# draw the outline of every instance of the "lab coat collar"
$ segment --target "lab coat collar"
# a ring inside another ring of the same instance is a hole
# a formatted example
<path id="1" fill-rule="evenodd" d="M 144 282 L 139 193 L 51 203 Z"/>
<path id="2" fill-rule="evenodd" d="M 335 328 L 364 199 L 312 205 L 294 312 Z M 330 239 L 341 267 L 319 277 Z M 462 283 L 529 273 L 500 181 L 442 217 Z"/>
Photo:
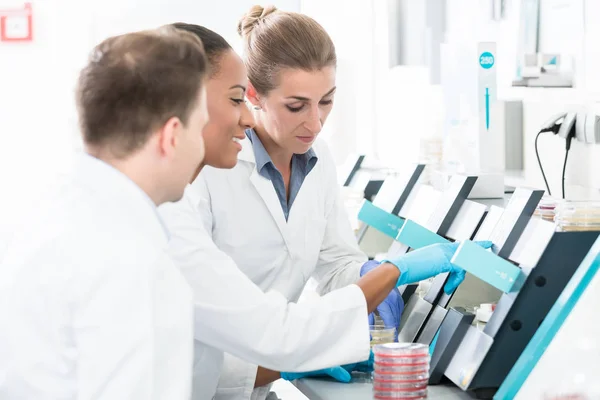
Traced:
<path id="1" fill-rule="evenodd" d="M 73 175 L 78 184 L 85 186 L 100 197 L 104 197 L 106 201 L 121 210 L 139 226 L 141 232 L 148 236 L 155 243 L 163 246 L 168 243 L 169 235 L 168 231 L 157 211 L 157 207 L 147 194 L 128 177 L 124 174 L 104 161 L 84 153 L 76 155 L 74 166 L 74 171 Z"/>

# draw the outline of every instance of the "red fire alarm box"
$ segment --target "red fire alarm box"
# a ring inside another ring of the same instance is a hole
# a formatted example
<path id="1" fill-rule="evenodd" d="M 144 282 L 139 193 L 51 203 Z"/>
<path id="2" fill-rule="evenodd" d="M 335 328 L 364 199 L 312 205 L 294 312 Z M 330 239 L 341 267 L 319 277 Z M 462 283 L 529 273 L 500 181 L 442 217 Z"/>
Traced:
<path id="1" fill-rule="evenodd" d="M 25 3 L 23 8 L 12 9 L 8 10 L 0 10 L 0 41 L 13 42 L 25 42 L 32 41 L 33 37 L 32 14 L 32 7 L 31 3 Z"/>

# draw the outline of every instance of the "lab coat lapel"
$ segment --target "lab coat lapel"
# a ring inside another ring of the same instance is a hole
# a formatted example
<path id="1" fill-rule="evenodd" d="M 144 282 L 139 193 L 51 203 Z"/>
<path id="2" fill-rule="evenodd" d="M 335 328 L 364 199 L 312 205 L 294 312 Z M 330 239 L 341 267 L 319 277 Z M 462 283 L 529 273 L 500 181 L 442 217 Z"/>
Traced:
<path id="1" fill-rule="evenodd" d="M 279 199 L 271 181 L 261 176 L 255 168 L 254 168 L 251 175 L 250 180 L 260 195 L 281 233 L 287 244 L 287 225 Z"/>
<path id="2" fill-rule="evenodd" d="M 278 228 L 286 244 L 289 249 L 289 242 L 287 236 L 287 225 L 279 199 L 271 181 L 260 175 L 256 167 L 256 162 L 253 151 L 251 142 L 247 139 L 242 142 L 242 151 L 239 153 L 238 160 L 252 163 L 252 171 L 250 176 L 250 180 L 265 204 L 267 208 Z"/>

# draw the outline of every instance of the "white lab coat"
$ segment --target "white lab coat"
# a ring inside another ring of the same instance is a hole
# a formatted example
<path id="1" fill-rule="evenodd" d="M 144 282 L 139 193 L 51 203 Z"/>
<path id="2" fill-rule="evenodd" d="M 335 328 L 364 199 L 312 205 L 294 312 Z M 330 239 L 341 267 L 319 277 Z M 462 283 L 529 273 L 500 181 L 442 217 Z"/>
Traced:
<path id="1" fill-rule="evenodd" d="M 296 302 L 310 277 L 314 277 L 319 284 L 317 291 L 322 294 L 358 281 L 360 268 L 368 259 L 359 249 L 339 194 L 335 164 L 325 143 L 319 140 L 312 146 L 319 160 L 306 178 L 291 208 L 287 223 L 272 182 L 257 172 L 251 141 L 244 140 L 237 166 L 230 170 L 221 170 L 208 167 L 204 169 L 192 185 L 190 192 L 199 199 L 195 205 L 203 224 L 218 247 L 232 258 L 240 269 L 263 291 L 278 290 L 288 301 Z M 271 385 L 253 390 L 258 365 L 226 354 L 217 394 L 217 399 L 265 399 Z M 330 341 L 324 341 L 332 346 L 343 331 L 349 332 L 350 326 L 341 331 L 331 329 Z M 241 299 L 239 306 L 244 307 Z"/>
<path id="2" fill-rule="evenodd" d="M 171 400 L 188 399 L 190 395 L 193 342 L 193 315 L 191 290 L 166 253 L 168 239 L 152 202 L 132 181 L 112 167 L 90 156 L 80 155 L 75 163 L 73 171 L 62 178 L 57 186 L 43 197 L 8 245 L 0 267 L 0 399 L 160 399 Z"/>
<path id="3" fill-rule="evenodd" d="M 193 400 L 211 399 L 215 394 L 223 360 L 223 351 L 227 351 L 240 357 L 275 370 L 296 371 L 307 371 L 364 360 L 369 357 L 369 337 L 366 302 L 362 291 L 354 284 L 323 296 L 313 301 L 301 304 L 289 303 L 287 298 L 275 290 L 262 291 L 242 272 L 230 257 L 217 248 L 202 221 L 202 214 L 197 210 L 210 207 L 210 202 L 198 197 L 192 187 L 187 188 L 183 201 L 162 205 L 159 210 L 171 234 L 169 252 L 188 280 L 193 290 L 196 316 L 193 391 Z M 253 387 L 253 379 L 247 384 Z"/>

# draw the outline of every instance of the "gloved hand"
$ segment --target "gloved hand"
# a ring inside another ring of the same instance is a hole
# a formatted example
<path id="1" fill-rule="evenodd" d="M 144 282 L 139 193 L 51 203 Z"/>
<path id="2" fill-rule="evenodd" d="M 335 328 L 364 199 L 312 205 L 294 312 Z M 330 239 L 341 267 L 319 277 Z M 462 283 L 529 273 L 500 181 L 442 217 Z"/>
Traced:
<path id="1" fill-rule="evenodd" d="M 320 370 L 302 373 L 292 373 L 280 372 L 281 378 L 289 381 L 306 377 L 324 375 L 329 375 L 340 382 L 347 383 L 351 381 L 351 372 L 356 371 L 369 373 L 373 371 L 374 359 L 374 353 L 371 351 L 368 359 L 364 361 Z"/>
<path id="2" fill-rule="evenodd" d="M 402 297 L 398 291 L 393 289 L 381 304 L 377 306 L 377 310 L 378 314 L 382 319 L 386 327 L 394 327 L 397 329 L 399 325 L 402 312 L 404 308 L 404 302 Z M 360 274 L 361 277 L 380 265 L 380 263 L 376 261 L 369 261 L 361 267 Z M 374 312 L 369 315 L 369 324 L 374 326 Z"/>
<path id="3" fill-rule="evenodd" d="M 388 262 L 396 266 L 400 271 L 400 276 L 397 283 L 397 286 L 418 282 L 436 276 L 441 273 L 450 273 L 444 289 L 447 294 L 451 294 L 463 280 L 465 275 L 465 271 L 458 267 L 451 264 L 450 262 L 460 243 L 455 241 L 454 243 L 447 243 L 430 245 L 401 255 L 395 259 L 382 261 L 382 262 Z M 484 248 L 491 248 L 492 242 L 488 241 L 476 242 Z"/>
<path id="4" fill-rule="evenodd" d="M 281 372 L 280 374 L 282 379 L 290 381 L 307 377 L 327 375 L 342 383 L 346 383 L 350 382 L 351 378 L 350 372 L 344 368 L 340 366 L 328 368 L 314 371 L 297 373 Z"/>
<path id="5" fill-rule="evenodd" d="M 373 370 L 374 360 L 374 355 L 372 351 L 370 351 L 369 359 L 366 360 L 361 362 L 351 364 L 343 365 L 342 368 L 343 368 L 350 373 L 354 371 L 365 372 L 369 373 L 374 371 Z"/>

